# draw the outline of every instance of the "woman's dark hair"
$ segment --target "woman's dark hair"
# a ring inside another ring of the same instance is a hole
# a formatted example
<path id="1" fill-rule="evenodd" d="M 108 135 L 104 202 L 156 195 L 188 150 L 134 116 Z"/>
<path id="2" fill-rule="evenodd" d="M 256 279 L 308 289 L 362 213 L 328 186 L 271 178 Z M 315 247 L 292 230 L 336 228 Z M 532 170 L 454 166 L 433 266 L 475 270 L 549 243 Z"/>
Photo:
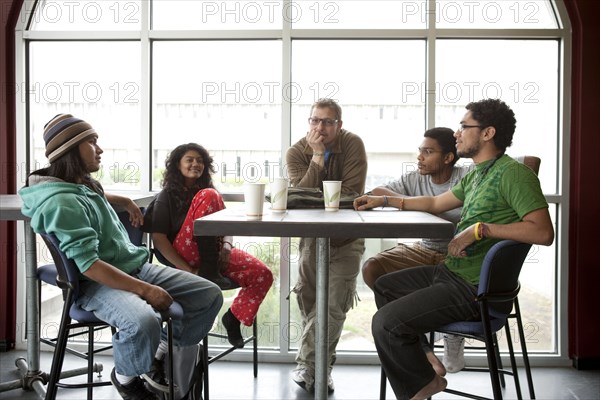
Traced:
<path id="1" fill-rule="evenodd" d="M 452 163 L 453 166 L 458 160 L 460 158 L 457 153 L 456 145 L 456 141 L 454 137 L 454 132 L 452 129 L 444 127 L 436 127 L 426 131 L 424 136 L 436 140 L 441 147 L 444 154 L 453 153 L 454 157 Z"/>
<path id="2" fill-rule="evenodd" d="M 496 146 L 502 153 L 511 145 L 516 126 L 515 114 L 506 103 L 498 99 L 486 99 L 476 102 L 471 102 L 466 107 L 472 114 L 472 118 L 476 120 L 482 127 L 495 127 L 496 133 L 493 139 Z"/>
<path id="3" fill-rule="evenodd" d="M 168 191 L 173 191 L 177 193 L 181 193 L 187 190 L 184 178 L 179 169 L 180 162 L 184 155 L 189 151 L 196 151 L 201 155 L 204 165 L 204 169 L 201 176 L 197 179 L 194 191 L 207 188 L 214 188 L 212 180 L 212 176 L 215 172 L 214 160 L 203 146 L 195 143 L 188 143 L 176 147 L 167 157 L 165 164 L 166 168 L 164 172 L 162 182 L 162 187 Z"/>
<path id="4" fill-rule="evenodd" d="M 81 158 L 79 152 L 79 147 L 75 146 L 61 157 L 51 163 L 48 167 L 37 170 L 30 173 L 26 182 L 26 186 L 29 186 L 29 179 L 32 175 L 45 176 L 57 178 L 69 183 L 82 184 L 86 186 L 98 194 L 103 195 L 104 191 L 100 182 L 91 177 L 90 173 L 87 171 L 87 167 Z"/>

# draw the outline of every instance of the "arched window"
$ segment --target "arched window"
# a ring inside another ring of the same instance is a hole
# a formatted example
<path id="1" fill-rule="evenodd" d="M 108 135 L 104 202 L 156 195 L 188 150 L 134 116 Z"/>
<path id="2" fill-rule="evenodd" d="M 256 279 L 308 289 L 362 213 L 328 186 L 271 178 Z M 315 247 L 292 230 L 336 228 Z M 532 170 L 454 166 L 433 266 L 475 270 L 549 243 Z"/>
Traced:
<path id="1" fill-rule="evenodd" d="M 564 147 L 568 146 L 564 125 L 567 118 L 565 76 L 569 69 L 570 41 L 567 18 L 560 2 L 546 0 L 308 1 L 178 1 L 170 0 L 76 1 L 45 1 L 25 2 L 17 34 L 23 42 L 19 83 L 21 126 L 21 160 L 30 171 L 45 164 L 42 126 L 56 113 L 69 112 L 90 122 L 100 134 L 104 166 L 97 176 L 109 191 L 157 192 L 166 155 L 176 145 L 194 140 L 208 148 L 218 164 L 216 182 L 222 193 L 239 192 L 243 180 L 264 180 L 286 173 L 282 163 L 286 149 L 305 134 L 310 105 L 319 97 L 335 97 L 343 108 L 344 127 L 364 138 L 369 160 L 367 191 L 416 168 L 416 152 L 425 129 L 436 126 L 456 128 L 468 102 L 490 97 L 504 99 L 516 113 L 517 129 L 510 156 L 535 155 L 543 159 L 539 175 L 558 234 L 553 247 L 534 247 L 522 273 L 522 300 L 532 352 L 563 356 L 566 321 L 558 311 L 558 293 L 566 293 L 560 268 L 566 258 L 565 169 Z M 274 350 L 273 357 L 291 358 L 296 345 L 299 323 L 295 301 L 287 299 L 296 272 L 293 240 L 240 239 L 238 245 L 257 250 L 281 278 L 264 306 L 271 310 L 262 320 L 262 346 Z M 370 290 L 361 284 L 361 303 L 349 314 L 337 359 L 344 359 L 344 350 L 364 352 L 365 361 L 375 356 L 369 326 L 375 307 Z M 365 257 L 394 243 L 370 239 Z"/>

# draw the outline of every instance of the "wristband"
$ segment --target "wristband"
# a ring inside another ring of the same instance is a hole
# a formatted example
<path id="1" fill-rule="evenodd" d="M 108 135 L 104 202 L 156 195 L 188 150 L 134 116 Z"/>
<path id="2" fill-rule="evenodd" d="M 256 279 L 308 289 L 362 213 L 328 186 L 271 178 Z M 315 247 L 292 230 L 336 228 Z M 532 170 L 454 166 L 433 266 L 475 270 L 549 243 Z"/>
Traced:
<path id="1" fill-rule="evenodd" d="M 313 156 L 324 156 L 324 153 L 313 153 Z"/>
<path id="2" fill-rule="evenodd" d="M 388 198 L 385 194 L 383 197 L 383 203 L 382 207 L 384 208 L 388 206 Z"/>
<path id="3" fill-rule="evenodd" d="M 481 222 L 477 222 L 474 227 L 474 236 L 476 241 L 480 241 L 483 238 L 479 231 L 482 224 Z"/>

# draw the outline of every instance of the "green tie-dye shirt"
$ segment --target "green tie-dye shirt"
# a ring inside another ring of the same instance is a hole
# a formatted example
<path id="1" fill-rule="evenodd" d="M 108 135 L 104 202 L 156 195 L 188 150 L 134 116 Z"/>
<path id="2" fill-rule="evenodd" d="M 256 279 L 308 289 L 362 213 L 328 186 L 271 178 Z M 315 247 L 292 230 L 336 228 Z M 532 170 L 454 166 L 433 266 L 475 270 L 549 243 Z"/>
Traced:
<path id="1" fill-rule="evenodd" d="M 453 194 L 463 202 L 461 219 L 457 226 L 456 234 L 478 222 L 497 224 L 508 224 L 521 221 L 524 216 L 535 210 L 549 207 L 542 192 L 538 178 L 530 168 L 506 155 L 502 155 L 497 161 L 491 160 L 481 163 L 455 186 L 451 189 Z M 447 256 L 445 263 L 449 269 L 471 283 L 478 284 L 481 266 L 486 253 L 500 239 L 485 239 L 475 242 L 466 249 L 467 257 L 459 257 Z"/>

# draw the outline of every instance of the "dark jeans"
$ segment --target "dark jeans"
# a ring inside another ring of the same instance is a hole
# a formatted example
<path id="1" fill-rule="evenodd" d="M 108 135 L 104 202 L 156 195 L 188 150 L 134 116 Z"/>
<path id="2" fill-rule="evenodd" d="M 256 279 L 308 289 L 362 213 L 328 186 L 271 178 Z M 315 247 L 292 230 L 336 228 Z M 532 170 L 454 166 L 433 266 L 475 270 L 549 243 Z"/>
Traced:
<path id="1" fill-rule="evenodd" d="M 444 264 L 433 266 L 424 266 L 411 268 L 384 275 L 377 280 L 375 286 L 375 297 L 378 309 L 372 320 L 372 332 L 379 357 L 383 368 L 398 399 L 409 399 L 434 379 L 435 373 L 426 356 L 424 348 L 427 344 L 426 334 L 448 323 L 457 321 L 474 320 L 479 318 L 479 309 L 475 299 L 477 288 L 448 270 Z"/>

